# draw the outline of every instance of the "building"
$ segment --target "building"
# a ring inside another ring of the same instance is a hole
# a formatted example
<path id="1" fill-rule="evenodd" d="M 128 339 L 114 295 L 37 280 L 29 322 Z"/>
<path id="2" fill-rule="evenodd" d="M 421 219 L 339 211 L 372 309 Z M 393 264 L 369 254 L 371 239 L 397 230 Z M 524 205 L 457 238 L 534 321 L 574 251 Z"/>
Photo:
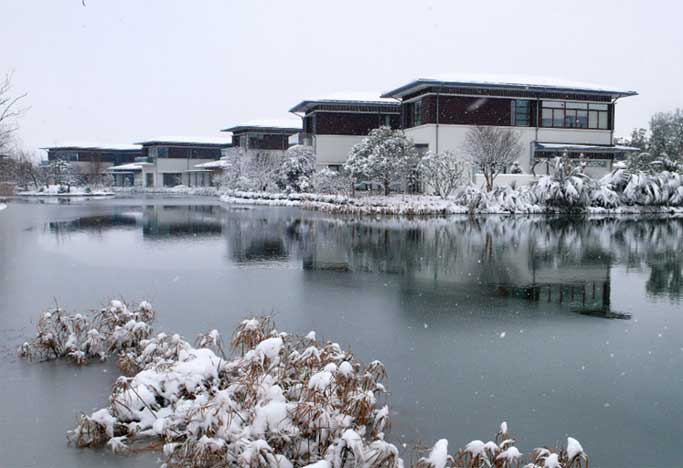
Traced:
<path id="1" fill-rule="evenodd" d="M 118 144 L 114 145 L 81 143 L 67 143 L 58 145 L 41 148 L 47 152 L 47 163 L 59 159 L 70 162 L 73 168 L 89 183 L 95 183 L 100 181 L 101 176 L 108 172 L 109 167 L 131 163 L 143 155 L 143 150 L 141 145 Z"/>
<path id="2" fill-rule="evenodd" d="M 613 161 L 623 159 L 626 153 L 635 149 L 614 144 L 615 105 L 619 98 L 637 95 L 634 91 L 550 79 L 509 77 L 484 77 L 452 75 L 414 80 L 382 94 L 382 98 L 392 98 L 400 102 L 402 126 L 420 149 L 433 151 L 458 150 L 464 142 L 466 133 L 474 126 L 491 126 L 513 128 L 519 132 L 524 150 L 519 162 L 524 172 L 529 172 L 536 162 L 543 161 L 565 152 L 571 157 L 584 157 L 588 166 L 587 173 L 594 175 L 604 174 L 611 168 Z"/>
<path id="3" fill-rule="evenodd" d="M 144 160 L 136 161 L 137 168 L 131 166 L 120 168 L 113 168 L 125 171 L 140 171 L 140 184 L 145 187 L 170 187 L 179 185 L 194 186 L 207 186 L 210 182 L 207 169 L 195 167 L 201 164 L 219 160 L 222 156 L 222 152 L 232 146 L 232 140 L 228 137 L 162 137 L 139 142 L 142 147 Z"/>
<path id="4" fill-rule="evenodd" d="M 327 98 L 304 100 L 289 110 L 303 119 L 303 131 L 300 137 L 302 143 L 312 146 L 317 156 L 318 166 L 338 169 L 344 164 L 352 147 L 366 137 L 371 130 L 384 126 L 388 126 L 392 128 L 401 128 L 401 105 L 393 99 L 383 99 L 371 94 L 337 94 Z"/>
<path id="5" fill-rule="evenodd" d="M 301 131 L 301 124 L 292 118 L 285 120 L 270 120 L 246 122 L 229 128 L 223 129 L 222 132 L 232 132 L 232 149 L 241 151 L 246 158 L 257 158 L 262 157 L 273 158 L 282 158 L 291 144 L 289 139 L 294 135 L 298 135 Z"/>

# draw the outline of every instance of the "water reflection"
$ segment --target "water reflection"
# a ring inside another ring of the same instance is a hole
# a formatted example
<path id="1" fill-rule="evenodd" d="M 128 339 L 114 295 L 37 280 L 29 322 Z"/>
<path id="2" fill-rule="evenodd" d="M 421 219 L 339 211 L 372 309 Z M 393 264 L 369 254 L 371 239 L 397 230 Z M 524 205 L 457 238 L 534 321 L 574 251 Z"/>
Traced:
<path id="1" fill-rule="evenodd" d="M 107 215 L 82 216 L 74 220 L 50 222 L 48 226 L 49 231 L 60 237 L 75 233 L 85 233 L 100 234 L 106 231 L 126 228 L 141 229 L 144 239 L 149 240 L 163 239 L 167 240 L 179 237 L 218 236 L 223 234 L 222 208 L 218 206 L 191 205 L 187 206 L 169 205 L 150 205 L 141 207 L 137 206 Z"/>
<path id="2" fill-rule="evenodd" d="M 306 215 L 290 210 L 279 211 L 258 209 L 227 210 L 219 206 L 150 205 L 119 209 L 109 215 L 83 216 L 74 220 L 49 223 L 49 231 L 57 237 L 76 232 L 98 235 L 108 230 L 141 230 L 143 241 L 166 240 L 189 237 L 225 238 L 228 262 L 235 263 L 297 261 L 306 272 L 377 273 L 397 278 L 405 289 L 426 288 L 433 292 L 478 301 L 483 296 L 556 304 L 581 314 L 610 318 L 629 319 L 630 315 L 611 309 L 611 270 L 616 265 L 650 273 L 644 288 L 649 295 L 679 299 L 683 291 L 683 219 L 653 218 L 648 219 L 618 218 L 573 219 L 569 218 L 514 217 L 458 218 L 420 220 L 372 220 Z"/>
<path id="3" fill-rule="evenodd" d="M 661 461 L 660 466 L 677 466 L 678 446 L 673 437 L 683 418 L 680 377 L 683 373 L 681 294 L 683 219 L 497 217 L 403 220 L 336 217 L 290 208 L 257 207 L 241 208 L 212 205 L 208 199 L 168 200 L 107 200 L 74 206 L 27 205 L 2 213 L 0 221 L 0 306 L 0 326 L 11 355 L 33 327 L 32 318 L 54 298 L 72 310 L 85 310 L 100 298 L 119 297 L 151 300 L 160 310 L 158 329 L 178 332 L 189 338 L 206 329 L 231 330 L 246 314 L 273 313 L 282 329 L 305 333 L 312 329 L 349 347 L 364 359 L 382 359 L 391 371 L 392 441 L 409 444 L 446 437 L 458 446 L 475 437 L 487 437 L 502 419 L 509 420 L 524 438 L 519 448 L 530 451 L 532 442 L 560 440 L 566 431 L 588 442 L 592 465 L 605 467 L 646 466 L 649 459 Z M 87 454 L 65 448 L 62 431 L 72 425 L 75 410 L 100 406 L 115 376 L 92 367 L 104 378 L 97 392 L 89 385 L 72 386 L 72 373 L 68 370 L 47 374 L 42 367 L 32 367 L 31 382 L 16 386 L 25 369 L 5 366 L 0 371 L 7 379 L 0 392 L 7 395 L 0 431 L 16 435 L 16 419 L 25 431 L 39 429 L 48 449 L 33 453 L 20 436 L 5 438 L 5 447 L 20 447 L 7 462 L 12 466 L 44 466 L 54 457 L 60 466 L 95 466 Z M 137 459 L 105 458 L 111 463 L 146 465 Z M 32 390 L 32 408 L 21 407 L 26 387 Z M 36 457 L 37 463 L 26 463 L 26 454 Z M 47 424 L 34 424 L 49 413 Z M 622 446 L 638 447 L 624 454 Z"/>

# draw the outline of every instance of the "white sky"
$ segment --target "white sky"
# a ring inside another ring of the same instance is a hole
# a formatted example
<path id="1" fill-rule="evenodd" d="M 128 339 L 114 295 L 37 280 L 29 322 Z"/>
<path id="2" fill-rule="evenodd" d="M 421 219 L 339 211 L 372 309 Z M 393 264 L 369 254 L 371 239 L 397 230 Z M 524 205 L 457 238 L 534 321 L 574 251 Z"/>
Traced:
<path id="1" fill-rule="evenodd" d="M 27 149 L 67 140 L 127 143 L 161 134 L 214 136 L 219 129 L 253 119 L 286 118 L 288 109 L 302 99 L 344 91 L 385 91 L 415 78 L 446 72 L 459 72 L 554 76 L 562 79 L 617 86 L 637 90 L 641 94 L 618 102 L 616 135 L 627 134 L 634 126 L 647 126 L 651 113 L 683 107 L 683 1 L 547 1 L 370 1 L 261 1 L 87 0 L 84 8 L 79 0 L 0 0 L 0 45 L 0 74 L 13 69 L 15 90 L 30 93 L 25 102 L 31 108 L 21 122 L 20 138 Z"/>

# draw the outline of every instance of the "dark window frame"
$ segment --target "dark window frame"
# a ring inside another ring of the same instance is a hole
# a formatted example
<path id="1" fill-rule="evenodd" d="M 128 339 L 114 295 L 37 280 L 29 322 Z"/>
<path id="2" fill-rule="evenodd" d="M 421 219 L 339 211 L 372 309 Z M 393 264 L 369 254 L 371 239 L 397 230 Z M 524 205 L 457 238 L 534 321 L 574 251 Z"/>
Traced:
<path id="1" fill-rule="evenodd" d="M 528 127 L 531 126 L 531 101 L 524 99 L 519 99 L 515 100 L 511 100 L 511 125 L 514 126 Z"/>

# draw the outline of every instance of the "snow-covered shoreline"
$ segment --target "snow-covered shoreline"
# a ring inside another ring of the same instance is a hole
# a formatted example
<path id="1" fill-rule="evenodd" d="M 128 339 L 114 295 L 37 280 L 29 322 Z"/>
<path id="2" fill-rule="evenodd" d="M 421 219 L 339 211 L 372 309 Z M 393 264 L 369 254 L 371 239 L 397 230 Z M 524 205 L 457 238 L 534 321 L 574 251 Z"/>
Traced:
<path id="1" fill-rule="evenodd" d="M 67 192 L 63 186 L 55 185 L 51 185 L 46 187 L 42 187 L 41 190 L 30 190 L 17 192 L 14 196 L 19 198 L 30 197 L 48 197 L 52 198 L 56 197 L 60 198 L 93 197 L 111 197 L 115 195 L 111 190 L 100 188 L 92 189 L 87 186 L 71 186 Z"/>
<path id="2" fill-rule="evenodd" d="M 135 187 L 111 187 L 112 192 L 117 196 L 128 195 L 150 194 L 151 195 L 175 197 L 178 196 L 207 196 L 216 197 L 220 196 L 220 190 L 215 187 L 189 187 L 182 185 L 181 186 L 152 188 L 133 186 Z"/>
<path id="3" fill-rule="evenodd" d="M 114 197 L 116 193 L 110 192 L 103 192 L 81 193 L 52 193 L 30 192 L 20 192 L 15 195 L 15 197 L 20 198 L 26 197 L 47 198 L 93 198 Z"/>
<path id="4" fill-rule="evenodd" d="M 220 198 L 222 202 L 230 204 L 243 204 L 269 206 L 288 206 L 317 211 L 342 214 L 367 215 L 424 216 L 438 216 L 470 213 L 470 209 L 466 206 L 459 204 L 451 198 L 444 200 L 437 196 L 419 195 L 369 196 L 354 198 L 344 196 L 302 193 L 285 194 L 281 193 L 226 191 Z M 683 207 L 651 206 L 620 206 L 616 208 L 588 207 L 583 211 L 569 210 L 532 204 L 516 206 L 495 205 L 474 209 L 471 214 L 480 215 L 494 214 L 523 215 L 535 214 L 544 215 L 569 214 L 597 214 L 615 215 L 624 214 L 647 215 L 658 214 L 679 215 L 683 214 Z"/>
<path id="5" fill-rule="evenodd" d="M 2 211 L 6 209 L 7 207 L 7 205 L 3 203 L 0 203 L 0 211 Z"/>

